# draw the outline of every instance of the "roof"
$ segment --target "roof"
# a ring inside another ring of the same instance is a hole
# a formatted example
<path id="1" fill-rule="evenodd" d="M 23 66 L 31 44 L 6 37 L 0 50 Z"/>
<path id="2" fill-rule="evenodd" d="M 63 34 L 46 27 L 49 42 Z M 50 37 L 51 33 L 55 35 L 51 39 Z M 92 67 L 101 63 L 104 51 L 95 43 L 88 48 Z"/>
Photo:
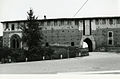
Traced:
<path id="1" fill-rule="evenodd" d="M 115 18 L 113 19 L 118 18 L 120 18 L 120 16 L 110 16 L 108 17 L 87 17 L 75 18 L 58 18 L 46 19 L 39 19 L 36 21 L 47 21 L 60 20 L 78 20 L 91 19 L 106 19 Z M 12 21 L 4 21 L 0 23 L 8 23 L 21 22 L 27 22 L 27 20 L 16 20 Z"/>

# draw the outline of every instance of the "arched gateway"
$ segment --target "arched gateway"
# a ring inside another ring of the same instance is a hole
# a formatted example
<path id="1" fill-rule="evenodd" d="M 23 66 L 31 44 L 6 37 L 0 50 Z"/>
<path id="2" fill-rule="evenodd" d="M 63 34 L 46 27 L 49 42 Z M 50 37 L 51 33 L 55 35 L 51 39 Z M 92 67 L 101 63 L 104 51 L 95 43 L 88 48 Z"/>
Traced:
<path id="1" fill-rule="evenodd" d="M 11 36 L 10 43 L 10 47 L 13 48 L 20 48 L 21 47 L 20 44 L 21 40 L 19 36 L 16 34 L 15 34 Z"/>
<path id="2" fill-rule="evenodd" d="M 95 42 L 93 36 L 83 36 L 81 40 L 81 44 L 80 42 L 81 46 L 80 44 L 81 48 L 83 46 L 83 42 L 86 42 L 88 45 L 89 52 L 91 52 L 95 50 Z"/>
<path id="3" fill-rule="evenodd" d="M 87 38 L 83 41 L 86 42 L 88 45 L 89 52 L 92 52 L 93 50 L 93 46 L 92 41 L 88 38 Z"/>

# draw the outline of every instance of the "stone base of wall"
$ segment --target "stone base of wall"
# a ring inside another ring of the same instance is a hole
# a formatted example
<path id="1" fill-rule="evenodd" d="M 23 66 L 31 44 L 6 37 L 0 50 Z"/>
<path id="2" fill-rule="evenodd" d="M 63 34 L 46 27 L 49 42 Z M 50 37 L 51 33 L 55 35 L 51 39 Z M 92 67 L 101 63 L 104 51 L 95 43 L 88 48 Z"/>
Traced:
<path id="1" fill-rule="evenodd" d="M 99 48 L 98 48 L 94 51 L 99 52 L 120 52 L 120 47 L 101 47 Z"/>
<path id="2" fill-rule="evenodd" d="M 108 47 L 107 46 L 106 51 L 113 52 L 120 52 L 120 47 Z"/>
<path id="3" fill-rule="evenodd" d="M 93 51 L 98 52 L 106 52 L 106 47 L 99 47 L 101 48 L 97 48 Z"/>

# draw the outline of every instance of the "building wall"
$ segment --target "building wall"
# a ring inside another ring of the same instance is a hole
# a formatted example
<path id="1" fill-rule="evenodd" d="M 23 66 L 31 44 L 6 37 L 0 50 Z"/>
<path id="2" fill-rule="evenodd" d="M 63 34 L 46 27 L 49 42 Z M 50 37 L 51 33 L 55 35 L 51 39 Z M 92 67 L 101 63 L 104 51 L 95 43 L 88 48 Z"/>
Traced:
<path id="1" fill-rule="evenodd" d="M 18 23 L 7 23 L 8 27 L 7 25 L 7 29 L 6 27 L 6 23 L 3 23 L 3 29 L 4 27 L 3 36 L 3 46 L 6 47 L 10 47 L 11 46 L 10 43 L 11 37 L 16 34 L 17 35 L 21 38 L 22 38 L 22 36 L 21 29 L 17 27 L 19 26 Z M 14 30 L 11 29 L 13 24 L 14 24 Z M 22 46 L 22 41 L 21 43 L 21 48 Z"/>
<path id="2" fill-rule="evenodd" d="M 98 19 L 99 23 L 100 24 L 95 24 L 95 20 L 94 19 L 94 24 L 93 24 L 95 28 L 95 30 L 92 30 L 92 35 L 94 36 L 96 44 L 96 48 L 105 47 L 119 47 L 120 45 L 120 40 L 119 42 L 120 36 L 120 30 L 119 32 L 120 28 L 120 22 L 117 21 L 120 21 L 120 19 Z M 111 32 L 113 33 L 113 43 L 111 46 L 108 41 L 109 37 L 108 33 Z M 113 20 L 112 24 L 111 22 L 110 24 L 110 20 Z M 107 21 L 104 23 L 103 20 Z"/>
<path id="3" fill-rule="evenodd" d="M 75 25 L 73 21 L 71 21 L 71 25 L 69 25 L 68 26 L 67 21 L 63 21 L 64 23 L 65 24 L 61 25 L 60 24 L 61 21 L 56 21 L 58 22 L 54 25 L 52 24 L 55 22 L 50 22 L 52 23 L 50 24 L 54 26 L 49 26 L 50 25 L 47 26 L 46 21 L 44 26 L 41 27 L 43 27 L 43 31 L 45 42 L 49 43 L 51 45 L 60 45 L 67 46 L 71 46 L 71 42 L 75 42 L 74 43 L 75 46 L 79 46 L 81 37 L 82 35 L 81 30 L 83 29 L 80 29 L 78 25 Z"/>
<path id="4" fill-rule="evenodd" d="M 82 39 L 82 43 L 86 38 L 89 38 L 92 42 L 94 45 L 94 47 L 95 49 L 103 47 L 119 47 L 120 45 L 120 27 L 120 18 L 90 18 L 86 19 L 82 18 L 84 19 L 61 19 L 43 20 L 39 20 L 40 26 L 38 27 L 42 27 L 42 29 L 44 40 L 44 46 L 47 43 L 52 46 L 52 45 L 65 46 L 71 46 L 71 43 L 74 42 L 74 46 L 80 46 L 82 45 L 81 41 Z M 3 46 L 9 46 L 10 48 L 10 39 L 12 35 L 17 34 L 22 38 L 22 34 L 20 29 L 19 26 L 27 24 L 24 22 L 20 21 L 18 22 L 11 22 L 3 23 L 4 30 L 3 35 Z M 111 32 L 113 33 L 113 37 L 112 38 L 113 44 L 111 45 L 109 45 L 109 32 Z M 12 24 L 14 24 L 15 28 L 16 29 L 12 30 Z M 85 30 L 86 34 L 85 35 L 83 34 L 84 30 L 84 26 L 86 28 Z M 7 26 L 5 25 L 8 25 L 8 28 L 6 28 Z M 89 35 L 89 31 L 91 32 Z M 83 23 L 85 22 L 86 24 Z M 89 27 L 91 28 L 88 28 Z"/>

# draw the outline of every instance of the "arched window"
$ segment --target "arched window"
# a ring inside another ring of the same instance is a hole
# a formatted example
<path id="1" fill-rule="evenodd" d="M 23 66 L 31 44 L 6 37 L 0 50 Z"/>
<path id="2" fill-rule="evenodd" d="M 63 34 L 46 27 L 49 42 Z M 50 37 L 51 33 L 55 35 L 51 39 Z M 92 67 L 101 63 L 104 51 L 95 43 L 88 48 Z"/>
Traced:
<path id="1" fill-rule="evenodd" d="M 108 45 L 113 45 L 113 31 L 109 31 L 108 34 Z"/>
<path id="2" fill-rule="evenodd" d="M 109 37 L 112 37 L 113 35 L 113 33 L 111 32 L 109 32 Z"/>
<path id="3" fill-rule="evenodd" d="M 14 23 L 13 25 L 12 23 L 11 30 L 15 30 Z"/>

